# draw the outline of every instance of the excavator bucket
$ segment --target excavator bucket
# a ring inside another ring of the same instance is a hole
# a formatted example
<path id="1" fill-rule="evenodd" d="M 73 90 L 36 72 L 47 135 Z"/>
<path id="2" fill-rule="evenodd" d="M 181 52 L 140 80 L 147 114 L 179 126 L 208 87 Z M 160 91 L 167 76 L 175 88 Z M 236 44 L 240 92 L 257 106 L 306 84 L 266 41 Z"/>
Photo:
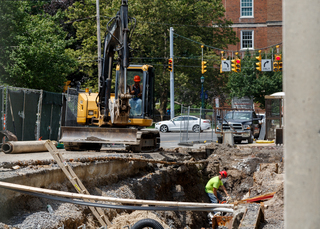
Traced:
<path id="1" fill-rule="evenodd" d="M 150 149 L 158 149 L 160 144 L 160 136 L 158 131 L 150 130 L 140 130 L 128 128 L 114 128 L 92 127 L 62 127 L 62 133 L 60 141 L 64 143 L 65 150 L 100 150 L 102 144 L 122 144 L 126 145 L 127 149 L 137 152 Z"/>

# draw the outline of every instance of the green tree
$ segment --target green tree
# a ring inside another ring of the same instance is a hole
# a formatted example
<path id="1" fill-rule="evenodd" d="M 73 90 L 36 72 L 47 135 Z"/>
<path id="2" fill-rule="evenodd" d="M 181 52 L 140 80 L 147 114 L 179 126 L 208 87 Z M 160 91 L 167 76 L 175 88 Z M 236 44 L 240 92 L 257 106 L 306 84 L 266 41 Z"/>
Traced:
<path id="1" fill-rule="evenodd" d="M 221 0 L 210 1 L 184 0 L 156 0 L 152 1 L 142 0 L 131 0 L 129 3 L 129 16 L 136 18 L 138 22 L 133 36 L 131 46 L 134 51 L 134 55 L 132 59 L 132 63 L 146 63 L 151 64 L 155 67 L 156 79 L 156 95 L 160 102 L 160 111 L 163 115 L 167 106 L 170 86 L 169 75 L 167 68 L 168 60 L 170 52 L 169 47 L 169 28 L 173 26 L 176 33 L 192 40 L 189 41 L 175 35 L 174 51 L 175 57 L 175 74 L 176 96 L 176 100 L 181 103 L 188 104 L 194 102 L 200 104 L 199 95 L 201 86 L 200 79 L 200 59 L 201 51 L 200 44 L 205 44 L 221 48 L 227 47 L 228 44 L 237 42 L 235 34 L 230 26 L 232 21 L 223 20 L 224 10 Z M 96 21 L 91 19 L 95 16 L 95 0 L 83 0 L 73 4 L 69 9 L 68 13 L 69 17 L 77 31 L 77 39 L 82 42 L 81 48 L 74 50 L 74 56 L 84 61 L 80 65 L 83 72 L 96 81 L 97 75 L 97 69 L 95 60 L 97 59 Z M 100 2 L 100 10 L 102 18 L 101 22 L 102 34 L 106 32 L 105 26 L 111 17 L 115 16 L 120 7 L 121 0 L 108 0 L 110 1 Z M 215 75 L 217 75 L 218 69 L 214 69 L 211 73 L 206 75 L 206 82 L 211 92 L 217 91 L 211 87 L 218 84 L 209 83 L 215 81 Z M 218 57 L 211 51 L 210 62 Z"/>
<path id="2" fill-rule="evenodd" d="M 76 65 L 76 61 L 72 59 L 68 52 L 67 47 L 73 40 L 66 40 L 67 32 L 64 32 L 58 21 L 62 17 L 62 13 L 60 12 L 53 16 L 44 13 L 40 13 L 38 10 L 34 11 L 33 5 L 29 2 L 17 1 L 15 11 L 10 11 L 6 10 L 9 24 L 12 25 L 12 31 L 5 36 L 2 41 L 4 45 L 5 55 L 6 59 L 1 59 L 1 71 L 2 69 L 1 81 L 12 86 L 22 87 L 36 89 L 41 89 L 56 92 L 61 92 L 63 84 L 66 80 L 67 75 L 74 71 Z M 38 6 L 37 1 L 35 6 Z"/>
<path id="3" fill-rule="evenodd" d="M 231 98 L 236 97 L 240 98 L 246 96 L 253 97 L 255 103 L 261 103 L 260 107 L 264 109 L 265 101 L 264 96 L 269 95 L 276 92 L 282 91 L 282 72 L 259 72 L 256 68 L 255 62 L 256 64 L 257 62 L 254 56 L 253 58 L 247 50 L 244 58 L 241 62 L 241 73 L 236 73 L 234 72 L 229 75 L 227 86 L 230 92 L 229 96 L 231 100 Z M 271 54 L 268 54 L 267 58 L 271 60 Z M 258 56 L 258 53 L 255 55 Z"/>

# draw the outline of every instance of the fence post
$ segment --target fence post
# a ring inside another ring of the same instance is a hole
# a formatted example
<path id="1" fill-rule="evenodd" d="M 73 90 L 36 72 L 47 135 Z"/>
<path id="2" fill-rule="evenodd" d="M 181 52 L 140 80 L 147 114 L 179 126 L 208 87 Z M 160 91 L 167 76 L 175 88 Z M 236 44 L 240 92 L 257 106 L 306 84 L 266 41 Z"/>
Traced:
<path id="1" fill-rule="evenodd" d="M 190 112 L 190 106 L 188 106 L 188 114 L 187 127 L 187 132 L 186 136 L 187 142 L 188 144 L 189 136 L 188 137 L 189 133 L 188 132 L 189 126 Z"/>
<path id="2" fill-rule="evenodd" d="M 21 139 L 23 142 L 24 138 L 24 130 L 25 118 L 25 114 L 26 98 L 26 92 L 23 88 L 22 92 L 23 90 L 23 105 L 22 120 L 22 129 L 21 133 L 22 135 L 22 139 Z"/>
<path id="3" fill-rule="evenodd" d="M 40 95 L 38 104 L 38 108 L 37 119 L 36 123 L 37 127 L 36 139 L 37 141 L 40 137 L 40 130 L 41 120 L 42 104 L 43 94 L 43 90 L 40 90 Z"/>
<path id="4" fill-rule="evenodd" d="M 2 87 L 1 93 L 2 93 L 1 110 L 1 114 L 2 126 L 2 130 L 0 131 L 5 130 L 5 121 L 4 106 L 4 91 L 5 87 Z"/>
<path id="5" fill-rule="evenodd" d="M 199 139 L 198 140 L 200 144 L 200 140 L 201 128 L 201 119 L 203 110 L 202 106 L 200 109 L 200 113 L 199 126 Z"/>
<path id="6" fill-rule="evenodd" d="M 213 142 L 213 128 L 214 130 L 213 126 L 215 113 L 215 111 L 213 108 L 212 116 L 211 129 L 212 127 L 211 136 L 211 142 Z"/>

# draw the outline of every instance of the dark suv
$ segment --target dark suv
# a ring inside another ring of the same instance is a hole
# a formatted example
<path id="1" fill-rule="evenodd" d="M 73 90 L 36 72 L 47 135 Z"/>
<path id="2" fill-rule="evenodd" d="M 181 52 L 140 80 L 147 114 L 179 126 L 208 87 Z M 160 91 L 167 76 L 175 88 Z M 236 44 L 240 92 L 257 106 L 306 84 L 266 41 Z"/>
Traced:
<path id="1" fill-rule="evenodd" d="M 253 139 L 259 137 L 261 126 L 258 121 L 261 120 L 261 117 L 258 117 L 254 111 L 236 111 L 230 111 L 223 117 L 218 117 L 218 124 L 216 130 L 218 137 L 218 143 L 222 143 L 223 141 L 222 131 L 233 131 L 234 141 L 236 143 L 241 143 L 242 140 L 248 140 L 248 143 L 253 143 Z"/>

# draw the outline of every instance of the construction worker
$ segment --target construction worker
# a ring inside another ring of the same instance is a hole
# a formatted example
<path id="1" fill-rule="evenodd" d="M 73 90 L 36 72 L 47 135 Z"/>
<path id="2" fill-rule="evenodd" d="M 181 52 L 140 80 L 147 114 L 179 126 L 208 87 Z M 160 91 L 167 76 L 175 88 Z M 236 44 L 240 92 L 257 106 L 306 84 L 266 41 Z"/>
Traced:
<path id="1" fill-rule="evenodd" d="M 218 200 L 222 201 L 222 196 L 216 191 L 220 188 L 218 187 L 222 187 L 223 190 L 227 196 L 227 199 L 231 199 L 228 193 L 225 188 L 221 179 L 227 177 L 227 172 L 225 171 L 221 171 L 220 173 L 219 171 L 219 176 L 216 176 L 210 179 L 206 185 L 205 188 L 205 190 L 212 204 L 213 203 L 218 203 Z M 215 215 L 219 215 L 221 213 L 219 212 L 213 212 L 213 214 L 210 212 L 208 215 L 209 218 L 211 218 Z"/>
<path id="2" fill-rule="evenodd" d="M 140 76 L 136 75 L 135 77 L 134 75 L 134 82 L 136 82 L 132 85 L 130 90 L 130 94 L 134 95 L 134 97 L 133 98 L 129 100 L 130 106 L 131 106 L 130 115 L 136 116 L 137 115 L 141 115 L 142 91 L 142 85 L 140 85 L 140 80 L 141 82 Z"/>

